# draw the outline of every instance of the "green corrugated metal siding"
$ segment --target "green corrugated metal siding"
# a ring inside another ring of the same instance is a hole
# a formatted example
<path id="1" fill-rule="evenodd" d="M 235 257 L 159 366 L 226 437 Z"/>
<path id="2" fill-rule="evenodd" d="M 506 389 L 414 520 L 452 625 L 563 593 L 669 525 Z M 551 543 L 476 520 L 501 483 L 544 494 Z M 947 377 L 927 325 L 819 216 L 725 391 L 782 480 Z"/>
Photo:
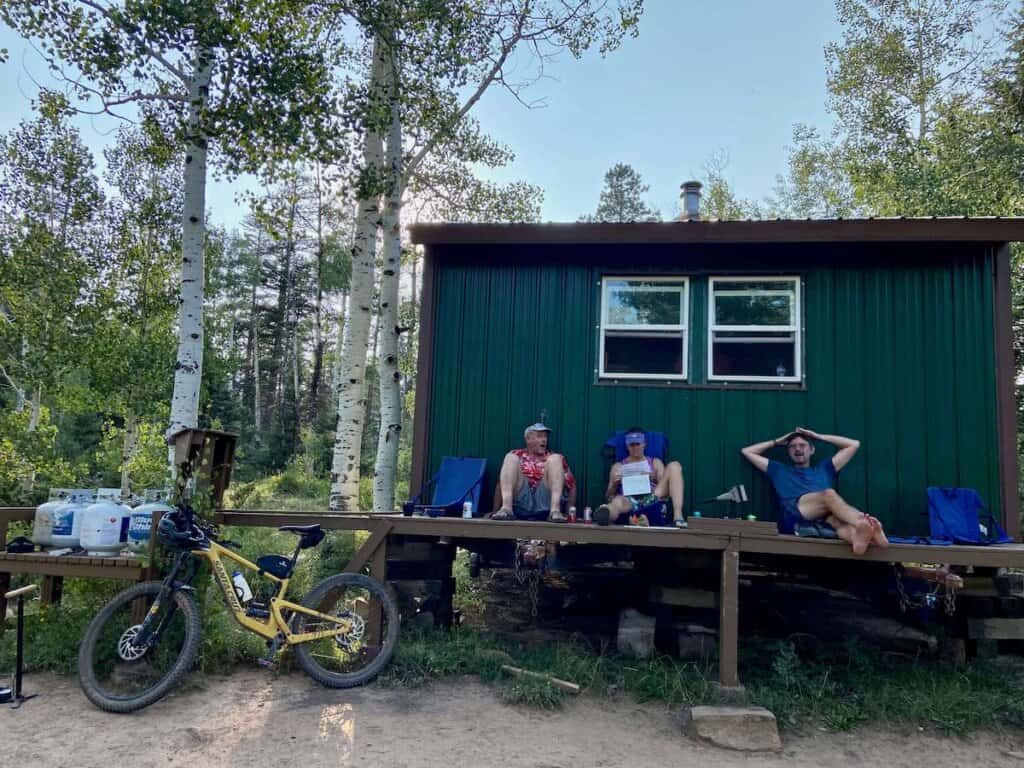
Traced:
<path id="1" fill-rule="evenodd" d="M 555 431 L 551 445 L 566 455 L 579 480 L 583 502 L 596 506 L 602 499 L 608 466 L 599 449 L 610 433 L 636 423 L 668 433 L 674 458 L 683 464 L 688 511 L 738 481 L 746 484 L 759 517 L 775 519 L 767 482 L 741 458 L 739 447 L 801 425 L 862 440 L 862 451 L 842 473 L 839 490 L 853 504 L 879 517 L 897 534 L 923 531 L 927 484 L 976 487 L 994 511 L 999 509 L 992 295 L 993 249 L 977 246 L 873 246 L 690 246 L 432 247 L 438 269 L 428 473 L 445 454 L 486 456 L 489 461 L 487 507 L 504 451 L 522 444 L 522 429 L 544 409 Z M 805 388 L 785 390 L 700 385 L 706 374 L 707 275 L 748 272 L 803 275 Z M 605 274 L 690 274 L 690 386 L 612 385 L 595 381 L 600 278 Z M 822 445 L 818 459 L 832 451 Z"/>

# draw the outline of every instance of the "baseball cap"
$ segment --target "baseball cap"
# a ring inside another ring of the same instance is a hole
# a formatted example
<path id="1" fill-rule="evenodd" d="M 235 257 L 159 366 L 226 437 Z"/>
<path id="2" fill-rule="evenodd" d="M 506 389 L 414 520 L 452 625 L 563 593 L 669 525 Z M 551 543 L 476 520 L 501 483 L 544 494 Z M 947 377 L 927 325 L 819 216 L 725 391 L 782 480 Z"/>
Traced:
<path id="1" fill-rule="evenodd" d="M 646 443 L 646 438 L 644 432 L 632 431 L 626 434 L 624 438 L 626 445 Z"/>
<path id="2" fill-rule="evenodd" d="M 537 422 L 526 427 L 523 434 L 525 438 L 528 433 L 532 431 L 538 432 L 542 431 L 551 432 L 551 429 L 541 422 Z"/>

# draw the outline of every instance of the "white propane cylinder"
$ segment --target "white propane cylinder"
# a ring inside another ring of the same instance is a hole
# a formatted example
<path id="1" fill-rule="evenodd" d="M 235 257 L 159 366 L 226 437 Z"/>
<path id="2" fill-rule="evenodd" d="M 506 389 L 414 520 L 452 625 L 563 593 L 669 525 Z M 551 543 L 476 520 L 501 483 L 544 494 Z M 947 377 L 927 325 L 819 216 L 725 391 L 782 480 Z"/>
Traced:
<path id="1" fill-rule="evenodd" d="M 131 509 L 109 501 L 100 501 L 86 507 L 81 515 L 80 543 L 89 555 L 113 555 L 120 551 L 126 540 Z"/>
<path id="2" fill-rule="evenodd" d="M 66 502 L 72 493 L 72 489 L 62 488 L 51 488 L 48 500 L 37 507 L 33 519 L 33 530 L 31 538 L 33 543 L 42 546 L 48 546 L 52 545 L 53 523 L 53 512 L 57 507 Z"/>
<path id="3" fill-rule="evenodd" d="M 85 508 L 94 502 L 94 496 L 92 491 L 88 489 L 74 489 L 71 494 L 69 500 L 55 508 L 52 513 L 53 519 L 53 525 L 51 543 L 53 547 L 76 547 L 80 545 L 80 537 L 82 514 Z"/>
<path id="4" fill-rule="evenodd" d="M 131 512 L 127 542 L 129 550 L 136 552 L 143 552 L 149 547 L 153 513 L 156 512 L 162 515 L 174 510 L 174 508 L 164 503 L 147 503 L 135 508 Z"/>

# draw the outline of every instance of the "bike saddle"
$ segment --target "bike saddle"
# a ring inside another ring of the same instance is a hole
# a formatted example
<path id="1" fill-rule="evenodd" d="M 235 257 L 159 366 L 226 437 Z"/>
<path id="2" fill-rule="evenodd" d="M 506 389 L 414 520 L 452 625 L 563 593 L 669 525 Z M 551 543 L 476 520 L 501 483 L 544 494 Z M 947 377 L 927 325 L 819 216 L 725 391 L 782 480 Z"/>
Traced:
<path id="1" fill-rule="evenodd" d="M 293 532 L 299 534 L 310 534 L 320 530 L 320 524 L 313 524 L 304 526 L 294 525 L 288 525 L 280 526 L 278 530 L 284 532 Z"/>

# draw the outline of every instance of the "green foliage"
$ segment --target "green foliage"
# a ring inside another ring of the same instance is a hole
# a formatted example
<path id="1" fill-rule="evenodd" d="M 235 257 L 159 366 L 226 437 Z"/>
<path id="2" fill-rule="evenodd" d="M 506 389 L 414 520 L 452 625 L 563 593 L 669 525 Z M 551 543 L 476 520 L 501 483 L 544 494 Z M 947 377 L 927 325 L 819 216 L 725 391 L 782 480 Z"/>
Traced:
<path id="1" fill-rule="evenodd" d="M 591 222 L 627 222 L 660 221 L 662 216 L 657 209 L 644 202 L 642 198 L 649 190 L 649 185 L 644 184 L 641 176 L 632 166 L 622 163 L 616 163 L 604 175 L 604 185 L 595 214 L 582 216 L 580 221 Z"/>
<path id="2" fill-rule="evenodd" d="M 934 661 L 886 655 L 862 649 L 853 642 L 834 653 L 798 656 L 791 643 L 764 644 L 756 650 L 761 659 L 771 659 L 771 665 L 754 665 L 743 675 L 752 699 L 773 711 L 782 725 L 789 727 L 820 724 L 833 731 L 848 731 L 869 723 L 884 723 L 891 727 L 922 727 L 948 734 L 965 735 L 972 732 L 1003 727 L 1018 728 L 1024 721 L 1024 705 L 1014 692 L 1020 684 L 1021 673 L 1014 674 L 977 662 L 961 672 Z"/>
<path id="3" fill-rule="evenodd" d="M 34 504 L 44 500 L 49 487 L 69 487 L 81 473 L 81 466 L 77 470 L 56 451 L 57 427 L 52 424 L 50 410 L 41 405 L 37 427 L 30 431 L 31 412 L 27 408 L 19 412 L 0 410 L 0 505 Z"/>
<path id="4" fill-rule="evenodd" d="M 162 488 L 166 485 L 167 467 L 167 446 L 163 436 L 163 424 L 141 423 L 137 427 L 137 443 L 127 467 L 134 492 L 140 495 L 145 488 Z M 103 439 L 96 453 L 95 468 L 98 485 L 119 487 L 124 464 L 123 459 L 125 429 L 107 421 L 102 428 Z"/>

